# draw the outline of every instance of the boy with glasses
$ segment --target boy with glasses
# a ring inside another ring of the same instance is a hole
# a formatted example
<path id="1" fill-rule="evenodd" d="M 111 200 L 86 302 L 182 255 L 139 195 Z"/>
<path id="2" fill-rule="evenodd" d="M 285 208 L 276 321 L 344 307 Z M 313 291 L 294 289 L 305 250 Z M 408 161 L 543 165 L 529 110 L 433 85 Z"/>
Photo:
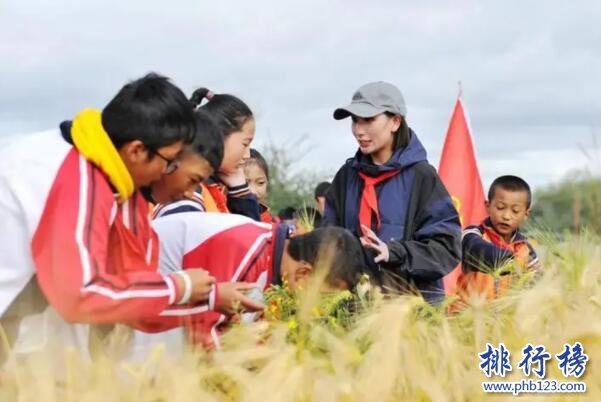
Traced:
<path id="1" fill-rule="evenodd" d="M 208 299 L 214 280 L 205 270 L 197 269 L 165 275 L 158 273 L 158 239 L 149 222 L 148 204 L 137 190 L 174 171 L 183 145 L 191 141 L 196 129 L 192 107 L 184 94 L 165 77 L 150 74 L 124 86 L 102 111 L 86 108 L 71 121 L 62 123 L 59 129 L 18 137 L 0 150 L 0 221 L 2 225 L 0 248 L 0 321 L 11 342 L 16 338 L 21 320 L 26 316 L 43 311 L 49 303 L 64 321 L 72 323 L 126 323 L 146 331 L 158 331 L 179 325 L 181 316 L 191 314 L 185 307 Z"/>

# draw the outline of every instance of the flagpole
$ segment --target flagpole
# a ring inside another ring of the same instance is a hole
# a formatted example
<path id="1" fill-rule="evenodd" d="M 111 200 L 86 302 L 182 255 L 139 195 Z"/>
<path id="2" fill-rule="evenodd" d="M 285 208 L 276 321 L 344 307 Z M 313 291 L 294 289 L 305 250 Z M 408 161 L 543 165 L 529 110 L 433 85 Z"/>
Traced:
<path id="1" fill-rule="evenodd" d="M 458 98 L 461 98 L 462 96 L 463 91 L 462 86 L 462 81 L 460 80 L 457 82 L 458 86 Z"/>

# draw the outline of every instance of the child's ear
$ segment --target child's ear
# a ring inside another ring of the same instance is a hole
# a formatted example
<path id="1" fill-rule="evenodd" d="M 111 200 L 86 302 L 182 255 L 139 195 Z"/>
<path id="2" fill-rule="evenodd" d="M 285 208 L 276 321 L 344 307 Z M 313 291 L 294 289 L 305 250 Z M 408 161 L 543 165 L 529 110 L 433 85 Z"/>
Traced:
<path id="1" fill-rule="evenodd" d="M 488 210 L 490 206 L 490 202 L 487 200 L 485 200 L 484 205 L 485 203 L 485 208 Z"/>
<path id="2" fill-rule="evenodd" d="M 531 210 L 531 208 L 527 208 L 525 212 L 525 216 L 524 220 L 527 220 L 529 218 Z"/>
<path id="3" fill-rule="evenodd" d="M 149 152 L 146 146 L 142 142 L 138 140 L 134 140 L 126 143 L 119 148 L 119 152 L 122 158 L 126 160 L 131 163 L 139 163 L 147 160 L 150 156 Z"/>
<path id="4" fill-rule="evenodd" d="M 312 265 L 305 261 L 300 261 L 294 273 L 296 282 L 297 281 L 302 281 L 308 279 L 311 274 L 312 274 L 313 270 L 313 269 Z"/>

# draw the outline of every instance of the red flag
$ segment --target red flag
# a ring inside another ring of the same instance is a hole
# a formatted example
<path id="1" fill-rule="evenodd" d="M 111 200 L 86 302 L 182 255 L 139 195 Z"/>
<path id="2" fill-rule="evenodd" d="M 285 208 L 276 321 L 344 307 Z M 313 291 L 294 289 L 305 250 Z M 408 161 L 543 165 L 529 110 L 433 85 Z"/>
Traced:
<path id="1" fill-rule="evenodd" d="M 441 156 L 438 174 L 448 190 L 459 213 L 463 228 L 470 225 L 479 224 L 487 215 L 485 207 L 485 197 L 482 182 L 479 174 L 471 132 L 465 112 L 461 97 L 459 95 L 449 125 Z M 444 277 L 445 294 L 450 295 L 456 293 L 457 279 L 461 271 L 460 265 Z"/>

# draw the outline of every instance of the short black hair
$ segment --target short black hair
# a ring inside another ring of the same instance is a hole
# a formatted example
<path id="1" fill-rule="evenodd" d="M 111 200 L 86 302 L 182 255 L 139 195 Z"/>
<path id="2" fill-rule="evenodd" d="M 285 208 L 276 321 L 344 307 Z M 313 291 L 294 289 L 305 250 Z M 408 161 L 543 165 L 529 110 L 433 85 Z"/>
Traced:
<path id="1" fill-rule="evenodd" d="M 498 177 L 494 180 L 489 189 L 488 194 L 488 201 L 490 202 L 494 197 L 496 188 L 499 187 L 508 191 L 518 192 L 519 191 L 523 191 L 527 193 L 527 208 L 530 208 L 532 200 L 532 195 L 530 187 L 526 181 L 519 177 L 511 175 L 506 175 Z"/>
<path id="2" fill-rule="evenodd" d="M 269 169 L 268 165 L 266 161 L 260 152 L 253 148 L 251 148 L 250 151 L 250 157 L 246 162 L 246 164 L 250 164 L 254 163 L 260 167 L 263 171 L 266 177 L 268 182 L 269 182 Z"/>
<path id="3" fill-rule="evenodd" d="M 316 199 L 319 197 L 325 197 L 325 195 L 329 188 L 331 184 L 329 182 L 323 181 L 325 182 L 320 182 L 316 187 L 314 191 L 314 198 Z"/>
<path id="4" fill-rule="evenodd" d="M 235 132 L 240 131 L 246 122 L 253 118 L 253 114 L 250 108 L 241 100 L 233 95 L 225 94 L 215 94 L 206 88 L 199 88 L 193 92 L 190 102 L 195 109 L 202 109 L 209 113 L 215 120 L 224 138 Z M 204 99 L 209 101 L 201 106 Z"/>
<path id="5" fill-rule="evenodd" d="M 353 235 L 349 230 L 338 227 L 329 226 L 324 228 L 319 228 L 305 234 L 295 236 L 290 239 L 287 251 L 290 256 L 296 261 L 305 261 L 315 267 L 319 257 L 323 256 L 328 247 L 332 247 L 333 253 L 331 261 L 325 261 L 330 269 L 326 279 L 328 283 L 334 284 L 338 281 L 342 281 L 346 283 L 349 289 L 355 288 L 362 274 L 366 269 L 364 263 L 362 248 L 358 238 Z"/>
<path id="6" fill-rule="evenodd" d="M 224 153 L 224 143 L 219 129 L 213 118 L 208 114 L 201 110 L 194 111 L 196 122 L 196 133 L 193 140 L 186 148 L 206 159 L 216 173 L 218 171 L 223 159 Z"/>
<path id="7" fill-rule="evenodd" d="M 147 147 L 154 150 L 182 141 L 189 143 L 193 139 L 195 132 L 195 121 L 192 108 L 184 93 L 165 77 L 155 73 L 150 73 L 145 76 L 126 84 L 106 106 L 102 112 L 102 125 L 116 148 L 135 140 L 139 140 Z"/>
<path id="8" fill-rule="evenodd" d="M 289 207 L 285 207 L 280 210 L 279 211 L 277 215 L 282 220 L 288 220 L 293 219 L 295 218 L 296 210 L 294 207 L 288 206 Z"/>

